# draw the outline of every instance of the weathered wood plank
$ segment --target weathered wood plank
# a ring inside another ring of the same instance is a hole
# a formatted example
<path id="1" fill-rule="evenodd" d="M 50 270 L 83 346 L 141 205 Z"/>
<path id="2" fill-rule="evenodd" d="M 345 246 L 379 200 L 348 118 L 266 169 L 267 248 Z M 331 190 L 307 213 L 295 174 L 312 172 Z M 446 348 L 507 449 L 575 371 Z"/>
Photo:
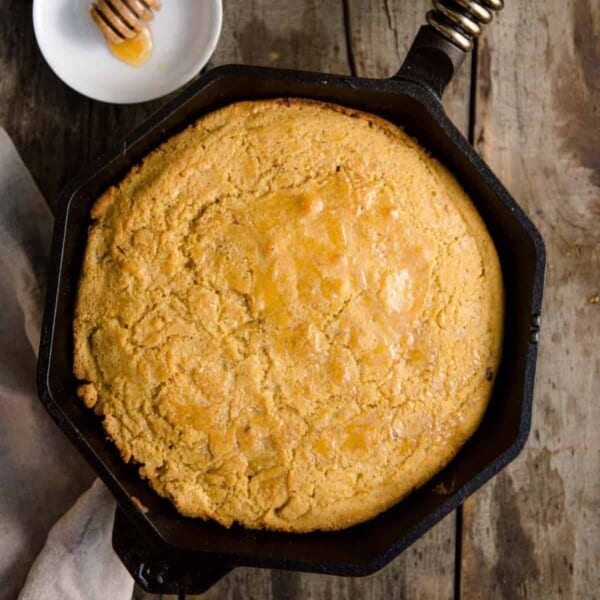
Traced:
<path id="1" fill-rule="evenodd" d="M 600 587 L 600 394 L 600 304 L 594 303 L 600 290 L 600 153 L 597 146 L 600 129 L 600 6 L 599 2 L 551 0 L 542 8 L 536 3 L 510 3 L 487 33 L 480 48 L 476 120 L 477 148 L 538 225 L 547 244 L 548 264 L 532 435 L 521 457 L 466 503 L 464 513 L 462 578 L 462 596 L 469 599 L 522 598 L 599 598 Z"/>
<path id="2" fill-rule="evenodd" d="M 0 0 L 0 123 L 8 132 L 50 206 L 54 208 L 60 188 L 78 171 L 80 166 L 87 158 L 87 146 L 85 142 L 88 136 L 90 101 L 65 86 L 53 73 L 44 60 L 37 46 L 32 27 L 31 4 L 14 0 Z"/>
<path id="3" fill-rule="evenodd" d="M 358 76 L 387 78 L 393 76 L 398 71 L 413 40 L 420 26 L 425 24 L 425 14 L 431 6 L 431 0 L 420 0 L 412 2 L 406 2 L 402 0 L 348 0 L 348 4 L 351 27 L 350 36 L 352 43 L 352 52 Z M 469 56 L 457 76 L 450 84 L 444 96 L 444 105 L 451 119 L 463 132 L 467 133 L 469 120 L 470 66 L 471 60 Z"/>
<path id="4" fill-rule="evenodd" d="M 340 0 L 303 0 L 299 2 L 291 0 L 249 0 L 245 1 L 225 0 L 222 36 L 209 66 L 231 63 L 238 63 L 338 73 L 348 73 L 343 14 Z"/>

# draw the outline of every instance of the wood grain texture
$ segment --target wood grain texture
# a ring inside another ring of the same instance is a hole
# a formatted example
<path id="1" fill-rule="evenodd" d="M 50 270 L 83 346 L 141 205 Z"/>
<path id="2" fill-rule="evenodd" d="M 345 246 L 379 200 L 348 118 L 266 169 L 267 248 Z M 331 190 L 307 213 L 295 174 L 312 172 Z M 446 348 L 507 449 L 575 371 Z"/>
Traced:
<path id="1" fill-rule="evenodd" d="M 357 75 L 368 77 L 387 78 L 393 76 L 399 69 L 420 26 L 425 23 L 425 14 L 431 6 L 431 0 L 420 0 L 409 2 L 402 0 L 347 0 L 350 25 L 351 55 L 356 66 Z M 460 71 L 448 87 L 444 95 L 444 105 L 452 121 L 466 134 L 469 124 L 469 98 L 471 78 L 471 56 L 468 56 Z"/>
<path id="2" fill-rule="evenodd" d="M 0 5 L 0 123 L 8 132 L 50 206 L 54 207 L 60 188 L 75 175 L 82 163 L 88 161 L 89 115 L 91 102 L 68 88 L 57 78 L 44 61 L 35 41 L 31 18 L 31 3 L 12 0 L 1 0 Z"/>
<path id="3" fill-rule="evenodd" d="M 600 291 L 600 70 L 600 3 L 596 0 L 512 1 L 485 34 L 479 52 L 474 131 L 478 149 L 537 223 L 546 240 L 549 260 L 532 435 L 523 455 L 465 504 L 460 569 L 461 597 L 469 600 L 483 598 L 599 598 L 600 584 L 600 354 L 596 348 L 600 333 L 600 304 L 594 303 Z M 429 4 L 429 0 L 226 0 L 223 34 L 210 66 L 237 62 L 382 77 L 391 76 L 398 68 Z M 119 107 L 90 101 L 69 89 L 51 72 L 36 46 L 31 25 L 31 2 L 0 0 L 0 124 L 7 129 L 50 205 L 54 206 L 59 190 L 80 169 L 166 101 Z M 455 518 L 451 515 L 379 574 L 359 580 L 238 568 L 204 598 L 245 599 L 450 598 L 454 595 Z M 443 100 L 452 119 L 464 131 L 468 129 L 470 68 L 465 64 Z M 136 590 L 138 600 L 156 598 Z"/>
<path id="4" fill-rule="evenodd" d="M 237 63 L 339 73 L 349 73 L 345 40 L 343 12 L 340 0 L 304 0 L 300 1 L 280 0 L 224 0 L 224 13 L 222 33 L 210 66 L 231 63 Z"/>
<path id="5" fill-rule="evenodd" d="M 477 148 L 519 202 L 533 218 L 546 241 L 548 264 L 532 432 L 522 456 L 465 503 L 463 536 L 462 597 L 470 599 L 564 598 L 591 599 L 600 597 L 600 356 L 600 304 L 593 303 L 600 290 L 600 53 L 600 6 L 599 2 L 554 0 L 543 3 L 510 3 L 480 45 L 476 119 Z"/>

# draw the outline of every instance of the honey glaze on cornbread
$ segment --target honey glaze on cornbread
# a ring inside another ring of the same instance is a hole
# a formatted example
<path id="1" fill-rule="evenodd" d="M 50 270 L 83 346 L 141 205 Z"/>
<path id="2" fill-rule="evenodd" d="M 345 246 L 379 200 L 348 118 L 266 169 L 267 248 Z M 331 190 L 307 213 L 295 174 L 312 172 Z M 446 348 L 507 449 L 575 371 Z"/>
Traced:
<path id="1" fill-rule="evenodd" d="M 75 371 L 83 400 L 103 418 L 104 426 L 125 459 L 135 461 L 154 489 L 187 515 L 213 519 L 227 526 L 237 521 L 247 527 L 300 531 L 342 528 L 375 516 L 427 481 L 451 459 L 476 428 L 487 405 L 499 357 L 502 328 L 502 281 L 495 248 L 474 206 L 451 175 L 397 127 L 377 117 L 328 104 L 293 100 L 238 103 L 210 114 L 156 150 L 117 187 L 107 191 L 95 204 L 75 315 Z"/>

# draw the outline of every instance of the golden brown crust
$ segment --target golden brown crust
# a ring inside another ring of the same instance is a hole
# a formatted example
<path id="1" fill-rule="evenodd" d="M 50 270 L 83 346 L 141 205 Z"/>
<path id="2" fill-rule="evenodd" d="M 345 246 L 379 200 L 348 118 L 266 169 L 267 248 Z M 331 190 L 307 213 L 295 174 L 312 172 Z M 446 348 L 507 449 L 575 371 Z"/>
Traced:
<path id="1" fill-rule="evenodd" d="M 294 531 L 337 529 L 371 518 L 417 488 L 447 464 L 478 425 L 491 393 L 489 373 L 498 367 L 502 329 L 502 281 L 497 255 L 482 220 L 454 178 L 397 127 L 375 116 L 337 106 L 304 100 L 240 102 L 210 114 L 164 144 L 96 203 L 80 284 L 74 326 L 76 376 L 85 382 L 82 398 L 104 417 L 104 426 L 126 460 L 135 460 L 153 488 L 186 515 L 213 519 L 227 526 L 236 521 L 247 527 Z"/>
<path id="2" fill-rule="evenodd" d="M 81 384 L 77 390 L 77 394 L 79 397 L 88 408 L 94 408 L 98 399 L 97 389 L 94 384 Z"/>
<path id="3" fill-rule="evenodd" d="M 111 206 L 115 199 L 117 194 L 117 189 L 113 186 L 108 189 L 102 196 L 100 196 L 93 206 L 91 211 L 91 215 L 93 219 L 98 219 L 104 216 L 109 207 Z"/>

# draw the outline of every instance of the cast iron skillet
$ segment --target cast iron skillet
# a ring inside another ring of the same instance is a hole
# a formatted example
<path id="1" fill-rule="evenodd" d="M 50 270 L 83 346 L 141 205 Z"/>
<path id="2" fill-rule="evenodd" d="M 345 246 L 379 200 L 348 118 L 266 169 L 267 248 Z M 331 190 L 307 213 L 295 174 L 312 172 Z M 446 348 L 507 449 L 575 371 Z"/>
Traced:
<path id="1" fill-rule="evenodd" d="M 543 242 L 535 227 L 445 114 L 440 101 L 444 89 L 466 54 L 443 28 L 453 31 L 449 18 L 434 12 L 428 15 L 429 26 L 422 27 L 399 73 L 388 81 L 247 66 L 228 66 L 214 69 L 196 81 L 82 173 L 60 196 L 56 217 L 38 367 L 38 385 L 41 402 L 113 493 L 119 504 L 113 546 L 138 582 L 148 590 L 166 592 L 199 592 L 233 566 L 243 565 L 299 570 L 344 575 L 364 575 L 381 568 L 519 454 L 529 433 L 545 259 Z M 76 288 L 84 251 L 91 207 L 96 198 L 160 143 L 207 112 L 237 100 L 277 97 L 302 97 L 327 101 L 372 112 L 401 125 L 449 168 L 466 189 L 489 228 L 500 256 L 506 291 L 505 334 L 502 363 L 495 382 L 492 399 L 480 428 L 454 459 L 438 476 L 400 503 L 369 522 L 336 532 L 295 534 L 224 528 L 214 523 L 185 518 L 141 480 L 133 466 L 123 464 L 113 444 L 107 441 L 99 419 L 76 398 L 76 381 L 72 373 L 72 320 Z"/>

